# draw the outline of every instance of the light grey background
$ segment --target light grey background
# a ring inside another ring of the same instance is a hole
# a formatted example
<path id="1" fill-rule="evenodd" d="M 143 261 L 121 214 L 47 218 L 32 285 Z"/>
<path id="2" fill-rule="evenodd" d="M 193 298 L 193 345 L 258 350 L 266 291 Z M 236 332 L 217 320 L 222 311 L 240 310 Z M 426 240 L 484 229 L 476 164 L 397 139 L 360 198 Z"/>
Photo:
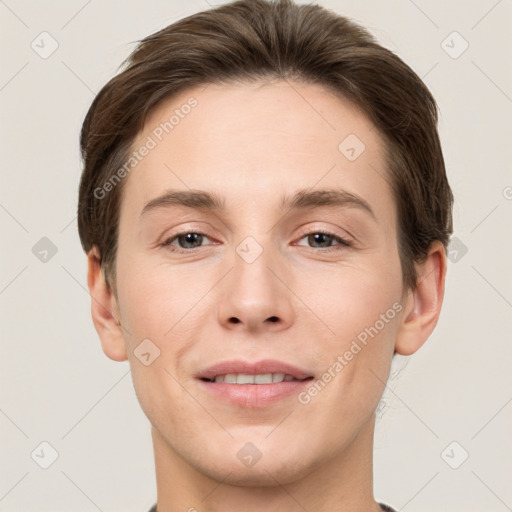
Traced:
<path id="1" fill-rule="evenodd" d="M 186 15 L 209 7 L 207 1 L 46 1 L 0 0 L 0 55 L 1 161 L 0 218 L 2 243 L 0 281 L 1 335 L 0 362 L 0 512 L 101 511 L 146 512 L 157 498 L 149 423 L 137 403 L 127 362 L 117 363 L 104 356 L 90 317 L 90 299 L 86 287 L 86 261 L 77 236 L 76 209 L 80 166 L 78 142 L 79 127 L 94 96 L 135 46 L 131 43 Z M 450 180 L 456 199 L 454 213 L 456 245 L 452 245 L 444 307 L 438 326 L 426 345 L 415 355 L 398 363 L 380 408 L 375 445 L 375 497 L 405 511 L 512 511 L 511 463 L 512 385 L 512 291 L 511 252 L 512 196 L 511 149 L 512 81 L 510 61 L 512 43 L 512 5 L 511 1 L 324 0 L 319 3 L 364 24 L 386 46 L 397 52 L 425 81 L 441 106 L 440 131 Z M 31 47 L 32 41 L 40 53 L 51 49 L 52 40 L 42 32 L 47 31 L 59 46 L 46 60 Z M 41 442 L 47 441 L 59 455 L 46 470 L 39 465 L 51 461 L 51 449 Z M 42 237 L 50 239 L 58 251 L 44 253 Z"/>

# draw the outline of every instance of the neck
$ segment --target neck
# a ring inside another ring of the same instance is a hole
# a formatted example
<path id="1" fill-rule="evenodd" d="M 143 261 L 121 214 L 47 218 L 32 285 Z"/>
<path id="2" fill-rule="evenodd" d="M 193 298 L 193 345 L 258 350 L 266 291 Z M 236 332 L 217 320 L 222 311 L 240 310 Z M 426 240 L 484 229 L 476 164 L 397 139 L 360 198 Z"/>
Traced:
<path id="1" fill-rule="evenodd" d="M 224 481 L 217 481 L 201 473 L 178 455 L 153 426 L 152 430 L 157 487 L 157 504 L 158 512 L 228 512 L 235 511 L 254 512 L 264 510 L 268 512 L 302 512 L 306 510 L 315 510 L 315 512 L 382 512 L 373 497 L 373 453 L 374 415 L 370 420 L 346 449 L 326 461 L 322 461 L 307 474 L 286 485 L 280 484 L 278 475 L 272 475 L 273 484 L 262 486 L 240 486 L 227 483 L 229 474 Z"/>

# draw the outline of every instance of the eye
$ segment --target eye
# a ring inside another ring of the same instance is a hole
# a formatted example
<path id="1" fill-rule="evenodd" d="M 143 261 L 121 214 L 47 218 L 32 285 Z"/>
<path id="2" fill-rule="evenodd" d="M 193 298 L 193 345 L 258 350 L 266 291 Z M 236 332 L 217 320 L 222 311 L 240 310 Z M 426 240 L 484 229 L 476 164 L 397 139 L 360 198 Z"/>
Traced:
<path id="1" fill-rule="evenodd" d="M 160 246 L 165 247 L 173 252 L 188 253 L 203 246 L 202 242 L 206 239 L 210 240 L 208 236 L 204 233 L 196 231 L 185 231 L 174 235 L 166 239 Z M 307 239 L 308 244 L 313 244 L 313 249 L 317 248 L 324 252 L 343 249 L 345 247 L 350 247 L 351 243 L 347 240 L 341 237 L 326 231 L 319 230 L 304 234 L 300 240 Z M 333 241 L 338 243 L 332 246 Z M 314 247 L 315 243 L 320 246 Z"/>
<path id="2" fill-rule="evenodd" d="M 300 240 L 307 238 L 307 242 L 311 244 L 318 244 L 321 246 L 312 248 L 320 248 L 323 252 L 327 252 L 333 250 L 339 250 L 345 247 L 350 247 L 351 243 L 347 240 L 334 234 L 324 231 L 318 231 L 311 232 L 304 235 Z M 331 245 L 333 241 L 339 242 L 337 245 Z"/>
<path id="3" fill-rule="evenodd" d="M 193 231 L 188 231 L 184 232 L 178 233 L 177 234 L 167 239 L 160 245 L 163 247 L 167 247 L 169 250 L 177 252 L 191 252 L 191 250 L 195 249 L 202 246 L 202 242 L 205 238 L 209 239 L 204 233 Z M 178 242 L 178 246 L 174 245 L 174 241 Z"/>

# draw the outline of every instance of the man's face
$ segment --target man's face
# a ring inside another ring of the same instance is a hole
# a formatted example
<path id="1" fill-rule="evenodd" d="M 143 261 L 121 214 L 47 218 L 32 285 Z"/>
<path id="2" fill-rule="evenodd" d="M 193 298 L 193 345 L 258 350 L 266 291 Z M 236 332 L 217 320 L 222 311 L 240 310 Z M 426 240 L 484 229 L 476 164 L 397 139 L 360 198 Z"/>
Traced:
<path id="1" fill-rule="evenodd" d="M 374 414 L 386 382 L 402 311 L 402 279 L 397 243 L 396 208 L 387 179 L 383 143 L 374 125 L 350 103 L 335 97 L 317 85 L 282 82 L 269 85 L 214 85 L 186 90 L 157 107 L 132 146 L 135 151 L 152 139 L 155 143 L 125 181 L 121 207 L 117 264 L 118 307 L 137 396 L 154 429 L 154 436 L 168 456 L 182 459 L 203 474 L 233 482 L 286 483 L 341 455 L 359 435 L 371 436 Z M 167 201 L 149 202 L 170 192 L 193 192 L 215 195 L 225 208 L 213 210 Z M 312 204 L 310 195 L 322 190 L 335 191 L 344 200 L 329 204 Z M 183 109 L 167 135 L 160 126 L 193 96 L 198 105 Z M 300 205 L 288 204 L 300 190 L 304 192 Z"/>

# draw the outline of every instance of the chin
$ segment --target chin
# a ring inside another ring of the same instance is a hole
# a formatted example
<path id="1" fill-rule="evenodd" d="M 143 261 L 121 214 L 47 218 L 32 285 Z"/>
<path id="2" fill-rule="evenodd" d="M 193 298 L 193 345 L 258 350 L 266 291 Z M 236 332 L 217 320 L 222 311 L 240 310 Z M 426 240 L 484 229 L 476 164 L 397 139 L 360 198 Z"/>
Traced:
<path id="1" fill-rule="evenodd" d="M 301 479 L 313 470 L 299 458 L 298 460 L 267 461 L 264 464 L 262 459 L 252 467 L 245 467 L 241 464 L 226 463 L 225 465 L 216 463 L 215 467 L 205 467 L 203 461 L 200 467 L 195 468 L 216 481 L 221 481 L 225 484 L 243 487 L 273 487 L 277 485 L 285 485 Z"/>
<path id="2" fill-rule="evenodd" d="M 192 462 L 196 470 L 217 481 L 236 486 L 259 487 L 275 486 L 281 484 L 289 484 L 304 478 L 315 469 L 317 463 L 321 464 L 320 457 L 315 457 L 313 452 L 307 453 L 294 442 L 287 446 L 281 443 L 275 444 L 268 442 L 264 445 L 255 440 L 254 444 L 237 441 L 230 446 L 220 446 L 212 451 L 211 446 L 206 449 L 201 457 Z M 261 445 L 261 451 L 255 447 Z"/>

